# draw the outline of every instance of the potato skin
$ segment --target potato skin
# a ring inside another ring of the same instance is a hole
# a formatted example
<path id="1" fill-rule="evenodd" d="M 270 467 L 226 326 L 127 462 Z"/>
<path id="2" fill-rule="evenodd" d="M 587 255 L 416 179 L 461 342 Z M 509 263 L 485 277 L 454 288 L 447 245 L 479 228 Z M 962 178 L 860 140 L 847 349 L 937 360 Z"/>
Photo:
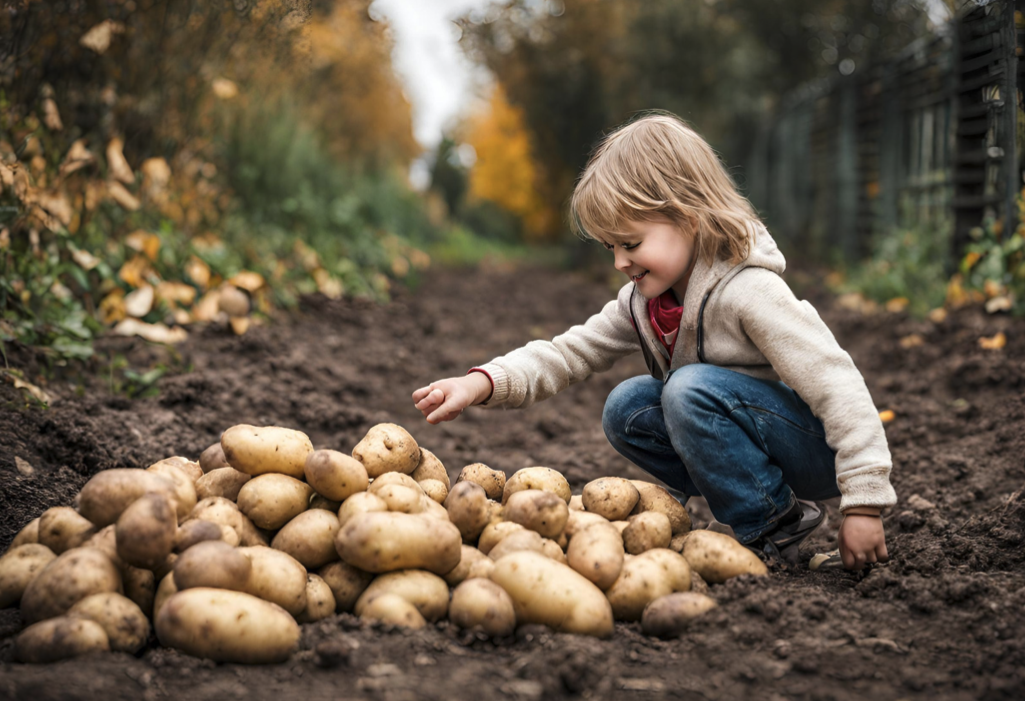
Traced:
<path id="1" fill-rule="evenodd" d="M 734 539 L 727 535 L 706 530 L 699 530 L 691 533 L 684 543 L 682 554 L 687 560 L 690 566 L 706 583 L 717 584 L 722 583 L 731 578 L 744 574 L 759 576 L 765 576 L 768 572 L 766 565 L 757 556 Z"/>
<path id="2" fill-rule="evenodd" d="M 604 595 L 595 585 L 573 570 L 538 553 L 522 551 L 508 555 L 497 561 L 489 578 L 508 593 L 513 602 L 517 624 L 536 623 L 547 625 L 558 631 L 604 637 L 610 636 L 613 631 L 612 609 Z"/>
<path id="3" fill-rule="evenodd" d="M 369 477 L 376 478 L 388 472 L 399 472 L 407 475 L 415 471 L 420 459 L 420 449 L 413 437 L 403 427 L 390 423 L 384 423 L 373 426 L 364 437 L 352 450 L 352 457 L 363 464 Z"/>
<path id="4" fill-rule="evenodd" d="M 418 483 L 429 479 L 440 480 L 448 491 L 451 487 L 451 483 L 446 469 L 441 461 L 430 451 L 420 446 L 420 457 L 417 468 L 409 475 Z"/>
<path id="5" fill-rule="evenodd" d="M 230 466 L 226 459 L 220 441 L 210 446 L 201 453 L 199 463 L 201 468 L 204 473 L 208 473 L 216 469 L 222 468 Z"/>
<path id="6" fill-rule="evenodd" d="M 704 594 L 692 592 L 678 592 L 661 597 L 651 602 L 645 607 L 642 617 L 642 630 L 645 635 L 666 638 L 679 636 L 684 632 L 690 621 L 716 607 L 716 601 Z"/>
<path id="7" fill-rule="evenodd" d="M 31 521 L 19 531 L 8 548 L 7 553 L 20 545 L 38 543 L 38 530 L 40 518 L 37 517 Z"/>
<path id="8" fill-rule="evenodd" d="M 582 504 L 586 511 L 600 514 L 611 521 L 622 520 L 628 516 L 636 505 L 640 498 L 640 494 L 636 487 L 627 479 L 616 477 L 604 477 L 590 482 L 584 487 L 581 497 Z"/>
<path id="9" fill-rule="evenodd" d="M 464 581 L 456 587 L 452 594 L 452 599 L 449 609 L 449 618 L 455 625 L 465 629 L 479 628 L 492 637 L 504 637 L 512 634 L 516 625 L 516 615 L 512 599 L 502 587 L 487 579 L 474 578 Z"/>
<path id="10" fill-rule="evenodd" d="M 178 528 L 178 522 L 173 500 L 164 493 L 146 493 L 132 504 L 128 506 L 118 519 L 115 531 L 118 556 L 126 563 L 132 566 L 145 569 L 154 569 L 167 558 L 172 551 Z"/>
<path id="11" fill-rule="evenodd" d="M 579 511 L 571 510 L 568 516 L 566 525 L 563 532 L 565 536 L 569 538 L 571 542 L 575 534 L 593 525 L 600 524 L 610 524 L 610 522 L 602 516 L 585 511 Z"/>
<path id="12" fill-rule="evenodd" d="M 408 475 L 403 473 L 394 472 L 387 472 L 373 479 L 367 489 L 367 493 L 376 494 L 385 487 L 394 485 L 407 487 L 416 490 L 420 489 L 419 484 Z"/>
<path id="13" fill-rule="evenodd" d="M 338 518 L 340 527 L 344 527 L 351 518 L 359 514 L 371 512 L 388 512 L 388 504 L 382 499 L 375 494 L 364 492 L 360 492 L 349 497 L 340 507 L 338 513 Z"/>
<path id="14" fill-rule="evenodd" d="M 547 538 L 543 539 L 542 548 L 542 554 L 554 560 L 563 564 L 567 564 L 567 558 L 565 553 L 561 546 L 555 541 Z"/>
<path id="15" fill-rule="evenodd" d="M 182 524 L 176 532 L 173 550 L 179 554 L 196 544 L 207 541 L 223 540 L 225 530 L 234 535 L 236 542 L 228 545 L 237 545 L 238 537 L 234 530 L 228 527 L 208 521 L 199 519 L 190 519 Z"/>
<path id="16" fill-rule="evenodd" d="M 96 622 L 103 628 L 107 636 L 111 650 L 135 654 L 144 646 L 148 637 L 150 628 L 149 620 L 137 604 L 118 593 L 109 592 L 89 596 L 79 601 L 68 611 L 67 616 L 71 618 L 82 618 Z"/>
<path id="17" fill-rule="evenodd" d="M 366 491 L 369 483 L 368 474 L 363 464 L 354 458 L 337 451 L 324 449 L 312 452 L 307 458 L 304 467 L 305 478 L 317 493 L 331 500 L 341 502 L 358 492 Z"/>
<path id="18" fill-rule="evenodd" d="M 636 555 L 653 548 L 667 548 L 671 541 L 671 525 L 667 516 L 660 512 L 654 511 L 648 511 L 630 517 L 629 523 L 622 532 L 623 539 L 626 551 L 631 554 Z"/>
<path id="19" fill-rule="evenodd" d="M 306 599 L 307 603 L 304 611 L 295 618 L 299 623 L 307 623 L 317 621 L 335 614 L 336 602 L 333 592 L 323 578 L 316 574 L 307 574 Z"/>
<path id="20" fill-rule="evenodd" d="M 161 469 L 153 470 L 159 466 L 170 466 L 176 468 L 186 475 L 194 485 L 201 476 L 205 473 L 198 462 L 192 461 L 182 456 L 173 456 L 159 461 L 148 467 L 147 471 L 155 471 L 159 474 Z"/>
<path id="21" fill-rule="evenodd" d="M 443 504 L 448 494 L 448 489 L 442 481 L 434 479 L 425 479 L 418 482 L 421 488 L 426 495 L 437 503 Z"/>
<path id="22" fill-rule="evenodd" d="M 216 661 L 246 664 L 268 664 L 285 661 L 297 647 L 301 632 L 299 626 L 288 613 L 279 606 L 245 593 L 209 588 L 196 588 L 176 593 L 168 599 L 156 617 L 155 628 L 161 644 L 181 650 L 187 654 Z"/>
<path id="23" fill-rule="evenodd" d="M 28 543 L 11 549 L 0 558 L 0 609 L 17 604 L 31 581 L 51 562 L 56 559 L 56 555 L 47 547 L 38 543 Z"/>
<path id="24" fill-rule="evenodd" d="M 625 559 L 620 575 L 615 582 L 606 592 L 615 619 L 623 621 L 640 621 L 645 606 L 652 601 L 673 592 L 671 578 L 662 566 L 654 559 L 641 556 L 635 556 Z"/>
<path id="25" fill-rule="evenodd" d="M 155 598 L 156 579 L 153 571 L 125 565 L 120 569 L 125 597 L 134 603 L 148 616 L 152 611 Z"/>
<path id="26" fill-rule="evenodd" d="M 639 556 L 650 559 L 658 563 L 664 570 L 669 578 L 669 582 L 673 592 L 687 591 L 691 589 L 693 577 L 689 563 L 682 555 L 666 548 L 655 548 L 644 552 Z"/>
<path id="27" fill-rule="evenodd" d="M 445 581 L 436 574 L 420 570 L 405 570 L 383 574 L 374 579 L 357 601 L 354 610 L 357 615 L 362 615 L 363 610 L 377 597 L 387 594 L 398 595 L 413 605 L 426 621 L 434 622 L 445 617 L 448 611 L 449 601 L 449 588 Z"/>
<path id="28" fill-rule="evenodd" d="M 450 521 L 457 526 L 464 542 L 469 543 L 477 540 L 488 522 L 488 497 L 483 487 L 471 481 L 459 481 L 451 489 L 445 500 L 444 504 Z"/>
<path id="29" fill-rule="evenodd" d="M 664 488 L 655 484 L 639 480 L 630 480 L 637 489 L 640 496 L 637 504 L 634 508 L 632 514 L 637 514 L 649 511 L 657 511 L 666 515 L 670 522 L 672 534 L 677 535 L 691 530 L 691 522 L 690 517 L 683 505 Z"/>
<path id="30" fill-rule="evenodd" d="M 488 553 L 489 558 L 496 561 L 512 553 L 522 551 L 530 551 L 544 554 L 544 539 L 534 531 L 523 529 L 512 533 L 501 539 Z"/>
<path id="31" fill-rule="evenodd" d="M 555 494 L 540 490 L 528 489 L 512 494 L 505 505 L 503 513 L 505 520 L 518 523 L 546 538 L 554 538 L 563 532 L 569 514 L 568 503 Z"/>
<path id="32" fill-rule="evenodd" d="M 99 550 L 91 548 L 77 548 L 64 553 L 46 565 L 26 587 L 21 600 L 21 614 L 26 623 L 31 624 L 46 619 L 64 615 L 75 603 L 89 595 L 98 593 L 120 591 L 122 586 L 120 574 L 110 559 Z"/>
<path id="33" fill-rule="evenodd" d="M 277 530 L 299 514 L 307 510 L 313 491 L 309 485 L 285 474 L 268 473 L 257 476 L 245 484 L 240 490 L 237 502 L 240 511 L 253 521 L 257 527 L 269 530 Z"/>
<path id="34" fill-rule="evenodd" d="M 418 485 L 415 489 L 397 484 L 389 484 L 375 491 L 375 495 L 382 499 L 388 506 L 388 511 L 412 514 L 420 513 L 423 509 L 422 501 L 423 493 Z"/>
<path id="35" fill-rule="evenodd" d="M 317 573 L 330 588 L 335 599 L 336 611 L 340 613 L 347 613 L 352 611 L 358 598 L 369 585 L 374 578 L 373 574 L 359 569 L 339 560 L 321 568 Z"/>
<path id="36" fill-rule="evenodd" d="M 18 661 L 26 663 L 47 663 L 75 657 L 97 651 L 110 651 L 108 638 L 102 626 L 93 621 L 62 616 L 42 621 L 31 625 L 21 632 L 15 642 L 15 657 Z"/>
<path id="37" fill-rule="evenodd" d="M 381 573 L 405 569 L 422 569 L 441 575 L 451 571 L 459 562 L 461 540 L 459 530 L 455 525 L 437 518 L 394 512 L 370 512 L 354 516 L 338 532 L 335 545 L 342 559 L 357 568 L 370 572 Z"/>
<path id="38" fill-rule="evenodd" d="M 469 545 L 463 544 L 461 547 L 461 556 L 459 564 L 449 572 L 443 576 L 447 584 L 452 587 L 456 586 L 469 578 L 471 569 L 474 564 L 481 560 L 489 560 L 489 558 L 474 547 Z"/>
<path id="39" fill-rule="evenodd" d="M 625 552 L 622 538 L 617 530 L 609 524 L 597 523 L 577 533 L 570 541 L 566 554 L 569 566 L 604 591 L 610 588 L 619 576 L 623 565 Z"/>
<path id="40" fill-rule="evenodd" d="M 243 424 L 239 424 L 228 429 L 222 434 L 220 443 L 227 463 L 237 470 L 255 477 L 263 474 L 276 473 L 286 475 L 299 480 L 303 479 L 306 459 L 313 450 L 312 443 L 306 434 L 296 430 L 273 426 L 259 427 Z"/>
<path id="41" fill-rule="evenodd" d="M 133 468 L 116 468 L 102 471 L 93 476 L 83 487 L 79 495 L 78 507 L 79 513 L 90 521 L 99 529 L 114 523 L 127 507 L 147 492 L 156 491 L 165 493 L 169 496 L 175 497 L 175 485 L 168 478 L 155 473 Z"/>
<path id="42" fill-rule="evenodd" d="M 194 508 L 198 500 L 194 480 L 182 469 L 166 459 L 151 466 L 145 471 L 163 476 L 174 484 L 174 503 L 177 515 L 177 520 L 180 522 L 185 520 Z"/>
<path id="43" fill-rule="evenodd" d="M 507 521 L 501 521 L 489 525 L 485 528 L 480 537 L 477 546 L 480 551 L 486 555 L 506 537 L 515 532 L 527 530 L 522 525 Z"/>
<path id="44" fill-rule="evenodd" d="M 170 597 L 179 592 L 174 581 L 174 575 L 171 571 L 161 579 L 156 591 L 153 603 L 151 618 L 155 621 L 160 610 Z"/>
<path id="45" fill-rule="evenodd" d="M 91 521 L 82 516 L 71 507 L 53 507 L 43 512 L 39 519 L 38 528 L 37 542 L 47 547 L 56 555 L 76 547 L 80 547 L 83 543 L 95 534 L 97 530 Z"/>
<path id="46" fill-rule="evenodd" d="M 301 513 L 286 524 L 273 539 L 271 547 L 287 553 L 308 569 L 316 569 L 340 558 L 333 543 L 340 526 L 338 518 L 334 513 L 319 508 Z"/>
<path id="47" fill-rule="evenodd" d="M 231 467 L 214 468 L 198 479 L 195 486 L 198 499 L 204 499 L 211 496 L 222 497 L 232 501 L 236 500 L 241 489 L 252 477 Z"/>
<path id="48" fill-rule="evenodd" d="M 251 559 L 252 568 L 246 589 L 247 593 L 277 604 L 293 616 L 299 616 L 306 608 L 306 591 L 307 571 L 303 566 L 288 554 L 263 546 L 240 548 L 236 551 Z"/>
<path id="49" fill-rule="evenodd" d="M 425 626 L 426 622 L 415 606 L 397 594 L 382 594 L 371 601 L 364 607 L 360 618 L 413 629 L 419 629 Z"/>
<path id="50" fill-rule="evenodd" d="M 200 500 L 189 516 L 189 520 L 194 519 L 203 520 L 230 527 L 242 538 L 244 531 L 243 521 L 245 517 L 234 502 L 222 497 L 207 497 Z"/>
<path id="51" fill-rule="evenodd" d="M 569 484 L 565 477 L 557 471 L 550 468 L 540 466 L 523 468 L 514 473 L 505 484 L 502 495 L 502 504 L 506 505 L 511 495 L 519 491 L 530 489 L 537 489 L 550 492 L 555 494 L 568 504 L 572 496 Z"/>
<path id="52" fill-rule="evenodd" d="M 482 463 L 474 463 L 463 467 L 455 483 L 469 482 L 477 484 L 483 488 L 489 500 L 499 500 L 504 492 L 506 481 L 506 476 L 504 472 L 490 468 Z"/>
<path id="53" fill-rule="evenodd" d="M 572 511 L 583 511 L 585 510 L 582 499 L 582 495 L 572 495 L 570 500 L 568 504 L 568 508 Z"/>
<path id="54" fill-rule="evenodd" d="M 252 564 L 249 558 L 236 549 L 219 540 L 200 542 L 183 552 L 174 565 L 173 572 L 176 591 L 180 591 L 191 588 L 208 587 L 241 591 L 247 590 L 252 570 Z"/>

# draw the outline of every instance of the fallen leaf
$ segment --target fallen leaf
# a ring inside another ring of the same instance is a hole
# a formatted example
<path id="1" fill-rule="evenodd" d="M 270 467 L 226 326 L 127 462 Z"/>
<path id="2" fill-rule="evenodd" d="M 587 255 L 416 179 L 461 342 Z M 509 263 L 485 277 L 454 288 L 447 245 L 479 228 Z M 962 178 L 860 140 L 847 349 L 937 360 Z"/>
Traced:
<path id="1" fill-rule="evenodd" d="M 890 410 L 884 410 L 879 413 L 879 417 L 882 423 L 887 423 L 893 421 L 896 417 L 895 411 Z"/>
<path id="2" fill-rule="evenodd" d="M 229 321 L 233 332 L 237 335 L 244 335 L 251 325 L 251 321 L 249 317 L 231 317 Z"/>
<path id="3" fill-rule="evenodd" d="M 196 289 L 192 286 L 184 283 L 171 281 L 162 281 L 156 288 L 157 297 L 167 302 L 172 305 L 190 305 L 194 302 L 196 295 Z"/>
<path id="4" fill-rule="evenodd" d="M 17 389 L 22 389 L 26 391 L 37 400 L 45 404 L 49 405 L 52 401 L 51 397 L 44 390 L 33 384 L 11 374 L 5 372 L 3 375 L 7 381 L 13 385 Z"/>
<path id="5" fill-rule="evenodd" d="M 150 265 L 148 259 L 143 255 L 136 255 L 122 266 L 118 273 L 118 277 L 134 289 L 146 284 L 146 279 L 150 273 Z"/>
<path id="6" fill-rule="evenodd" d="M 34 475 L 35 469 L 30 463 L 19 456 L 15 456 L 15 463 L 18 470 L 22 475 L 27 477 Z"/>
<path id="7" fill-rule="evenodd" d="M 1005 334 L 1000 332 L 991 337 L 982 337 L 978 339 L 979 347 L 985 350 L 998 350 L 1003 349 L 1006 345 L 1007 340 Z"/>
<path id="8" fill-rule="evenodd" d="M 125 31 L 124 25 L 108 19 L 96 25 L 86 32 L 79 40 L 80 45 L 93 51 L 101 55 L 108 50 L 114 35 L 122 33 Z"/>
<path id="9" fill-rule="evenodd" d="M 193 319 L 191 314 L 187 310 L 179 308 L 173 309 L 172 315 L 176 324 L 184 326 L 192 323 Z"/>
<path id="10" fill-rule="evenodd" d="M 96 267 L 100 262 L 100 260 L 87 251 L 80 249 L 73 249 L 71 254 L 74 261 L 84 270 L 89 271 Z"/>
<path id="11" fill-rule="evenodd" d="M 100 317 L 104 324 L 113 324 L 125 318 L 127 314 L 124 300 L 125 296 L 124 292 L 121 288 L 117 288 L 101 300 L 99 307 Z"/>
<path id="12" fill-rule="evenodd" d="M 134 250 L 144 253 L 151 261 L 155 261 L 161 245 L 160 239 L 158 235 L 139 229 L 127 235 L 124 240 L 126 245 Z"/>
<path id="13" fill-rule="evenodd" d="M 78 170 L 95 162 L 95 156 L 86 148 L 84 139 L 78 139 L 73 143 L 60 166 L 59 171 L 60 177 L 63 178 Z"/>
<path id="14" fill-rule="evenodd" d="M 230 278 L 228 282 L 233 285 L 249 292 L 254 292 L 264 285 L 264 279 L 260 274 L 250 271 L 243 271 Z"/>
<path id="15" fill-rule="evenodd" d="M 892 313 L 899 313 L 905 311 L 909 304 L 908 298 L 904 297 L 898 297 L 888 300 L 885 304 L 886 311 Z"/>
<path id="16" fill-rule="evenodd" d="M 64 128 L 62 122 L 56 102 L 51 98 L 45 98 L 42 103 L 43 109 L 43 122 L 50 131 L 60 131 Z"/>
<path id="17" fill-rule="evenodd" d="M 983 290 L 986 297 L 991 298 L 997 297 L 1003 295 L 1005 291 L 1005 287 L 1001 284 L 991 279 L 985 279 L 983 286 Z"/>
<path id="18" fill-rule="evenodd" d="M 1013 304 L 1011 298 L 1007 296 L 997 296 L 988 300 L 985 305 L 985 309 L 987 313 L 992 314 L 1003 311 L 1011 311 Z"/>
<path id="19" fill-rule="evenodd" d="M 224 100 L 229 100 L 237 96 L 239 92 L 237 84 L 229 79 L 223 78 L 217 78 L 212 81 L 211 87 L 214 94 L 217 98 Z"/>
<path id="20" fill-rule="evenodd" d="M 39 192 L 36 196 L 35 203 L 44 210 L 47 216 L 42 217 L 44 226 L 55 232 L 70 225 L 74 213 L 67 195 L 62 192 Z"/>
<path id="21" fill-rule="evenodd" d="M 110 181 L 107 186 L 107 195 L 123 208 L 129 211 L 137 211 L 140 207 L 140 201 L 133 195 L 119 182 L 115 181 Z"/>
<path id="22" fill-rule="evenodd" d="M 313 277 L 317 285 L 320 292 L 330 299 L 340 299 L 343 293 L 343 287 L 341 281 L 333 277 L 324 267 L 313 271 Z"/>
<path id="23" fill-rule="evenodd" d="M 123 154 L 123 143 L 120 138 L 114 137 L 108 144 L 106 151 L 107 165 L 111 176 L 115 179 L 127 185 L 133 184 L 135 180 L 135 175 L 128 163 Z"/>
<path id="24" fill-rule="evenodd" d="M 192 312 L 193 320 L 201 322 L 209 322 L 214 320 L 219 313 L 220 294 L 219 290 L 213 290 L 202 296 L 198 303 L 193 307 Z"/>
<path id="25" fill-rule="evenodd" d="M 960 274 L 955 274 L 948 283 L 946 293 L 946 305 L 953 308 L 959 308 L 967 304 L 971 301 L 971 297 L 963 286 L 962 278 Z"/>
<path id="26" fill-rule="evenodd" d="M 209 285 L 210 279 L 210 270 L 208 265 L 196 256 L 191 256 L 185 265 L 185 272 L 199 287 L 204 289 Z"/>
<path id="27" fill-rule="evenodd" d="M 928 318 L 933 322 L 937 324 L 943 323 L 948 318 L 948 314 L 945 308 L 940 307 L 931 310 L 928 314 Z"/>
<path id="28" fill-rule="evenodd" d="M 909 349 L 924 345 L 925 342 L 923 337 L 918 334 L 909 334 L 909 335 L 902 337 L 899 341 L 900 346 L 905 349 Z"/>
<path id="29" fill-rule="evenodd" d="M 124 299 L 125 309 L 128 316 L 140 318 L 149 313 L 152 309 L 155 297 L 154 288 L 150 285 L 146 284 L 134 290 L 126 295 Z"/>
<path id="30" fill-rule="evenodd" d="M 177 343 L 187 339 L 188 333 L 185 329 L 178 327 L 172 329 L 161 323 L 150 324 L 129 318 L 123 320 L 114 327 L 113 333 L 123 336 L 138 336 L 150 342 L 169 344 Z"/>

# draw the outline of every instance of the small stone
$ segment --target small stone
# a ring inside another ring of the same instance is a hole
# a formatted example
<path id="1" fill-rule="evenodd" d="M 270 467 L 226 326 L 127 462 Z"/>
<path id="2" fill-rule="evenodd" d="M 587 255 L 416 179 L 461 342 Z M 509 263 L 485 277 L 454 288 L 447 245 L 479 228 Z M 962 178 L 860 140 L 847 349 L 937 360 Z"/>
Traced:
<path id="1" fill-rule="evenodd" d="M 22 475 L 27 477 L 33 475 L 36 469 L 27 461 L 15 455 L 15 462 L 18 470 Z"/>

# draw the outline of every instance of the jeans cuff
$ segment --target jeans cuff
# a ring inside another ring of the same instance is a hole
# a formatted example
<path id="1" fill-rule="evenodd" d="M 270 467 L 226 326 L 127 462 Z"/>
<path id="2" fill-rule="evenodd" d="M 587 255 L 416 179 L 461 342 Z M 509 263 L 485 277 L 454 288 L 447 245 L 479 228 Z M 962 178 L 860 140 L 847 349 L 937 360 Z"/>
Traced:
<path id="1" fill-rule="evenodd" d="M 743 533 L 739 532 L 734 528 L 737 538 L 739 542 L 746 545 L 771 532 L 777 527 L 779 520 L 789 512 L 797 503 L 797 497 L 791 490 L 790 499 L 786 507 L 777 510 L 775 514 L 765 522 L 763 526 L 757 529 L 752 533 Z"/>

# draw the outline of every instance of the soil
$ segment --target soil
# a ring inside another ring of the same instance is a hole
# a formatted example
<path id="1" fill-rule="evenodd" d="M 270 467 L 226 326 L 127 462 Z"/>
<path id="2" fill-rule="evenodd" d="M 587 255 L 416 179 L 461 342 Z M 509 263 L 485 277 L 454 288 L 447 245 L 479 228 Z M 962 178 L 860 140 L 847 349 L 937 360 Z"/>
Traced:
<path id="1" fill-rule="evenodd" d="M 866 316 L 840 308 L 807 277 L 792 277 L 790 283 L 812 302 L 863 372 L 877 405 L 897 415 L 886 427 L 894 460 L 892 480 L 900 501 L 884 518 L 892 560 L 865 573 L 812 572 L 803 566 L 712 587 L 720 607 L 692 624 L 682 638 L 663 641 L 642 635 L 638 624 L 617 624 L 614 637 L 603 641 L 524 626 L 510 639 L 492 641 L 442 622 L 417 632 L 365 624 L 345 613 L 304 627 L 301 649 L 284 665 L 249 667 L 203 662 L 151 644 L 136 657 L 114 652 L 39 667 L 11 662 L 14 635 L 23 627 L 17 608 L 0 611 L 0 697 L 25 699 L 302 698 L 406 699 L 677 698 L 692 699 L 1022 699 L 1025 690 L 1025 320 L 963 308 L 940 324 L 889 313 Z M 615 293 L 606 280 L 552 270 L 493 268 L 434 272 L 415 290 L 396 290 L 391 305 L 308 297 L 297 313 L 237 337 L 217 327 L 198 331 L 172 354 L 137 340 L 105 339 L 100 351 L 125 355 L 137 369 L 160 362 L 178 369 L 160 380 L 156 397 L 132 399 L 112 391 L 103 372 L 85 381 L 51 381 L 46 389 L 57 399 L 45 410 L 8 385 L 0 385 L 0 548 L 5 548 L 20 528 L 48 507 L 69 504 L 89 476 L 111 467 L 144 466 L 170 455 L 196 456 L 236 423 L 287 425 L 307 431 L 316 446 L 349 451 L 371 425 L 385 421 L 403 424 L 455 474 L 465 464 L 479 461 L 509 473 L 530 464 L 562 470 L 576 490 L 599 475 L 646 476 L 610 448 L 599 426 L 603 402 L 616 383 L 645 370 L 638 356 L 525 411 L 468 411 L 457 421 L 430 427 L 412 406 L 410 393 L 431 380 L 455 374 L 535 338 L 549 338 L 600 309 Z M 835 547 L 836 511 L 810 540 L 803 555 Z M 8 349 L 11 362 L 35 377 L 35 359 L 22 350 Z M 977 339 L 1003 331 L 1008 341 L 1004 350 L 982 350 Z M 899 342 L 913 333 L 924 342 L 908 349 Z M 709 516 L 698 507 L 694 515 L 699 526 Z"/>

